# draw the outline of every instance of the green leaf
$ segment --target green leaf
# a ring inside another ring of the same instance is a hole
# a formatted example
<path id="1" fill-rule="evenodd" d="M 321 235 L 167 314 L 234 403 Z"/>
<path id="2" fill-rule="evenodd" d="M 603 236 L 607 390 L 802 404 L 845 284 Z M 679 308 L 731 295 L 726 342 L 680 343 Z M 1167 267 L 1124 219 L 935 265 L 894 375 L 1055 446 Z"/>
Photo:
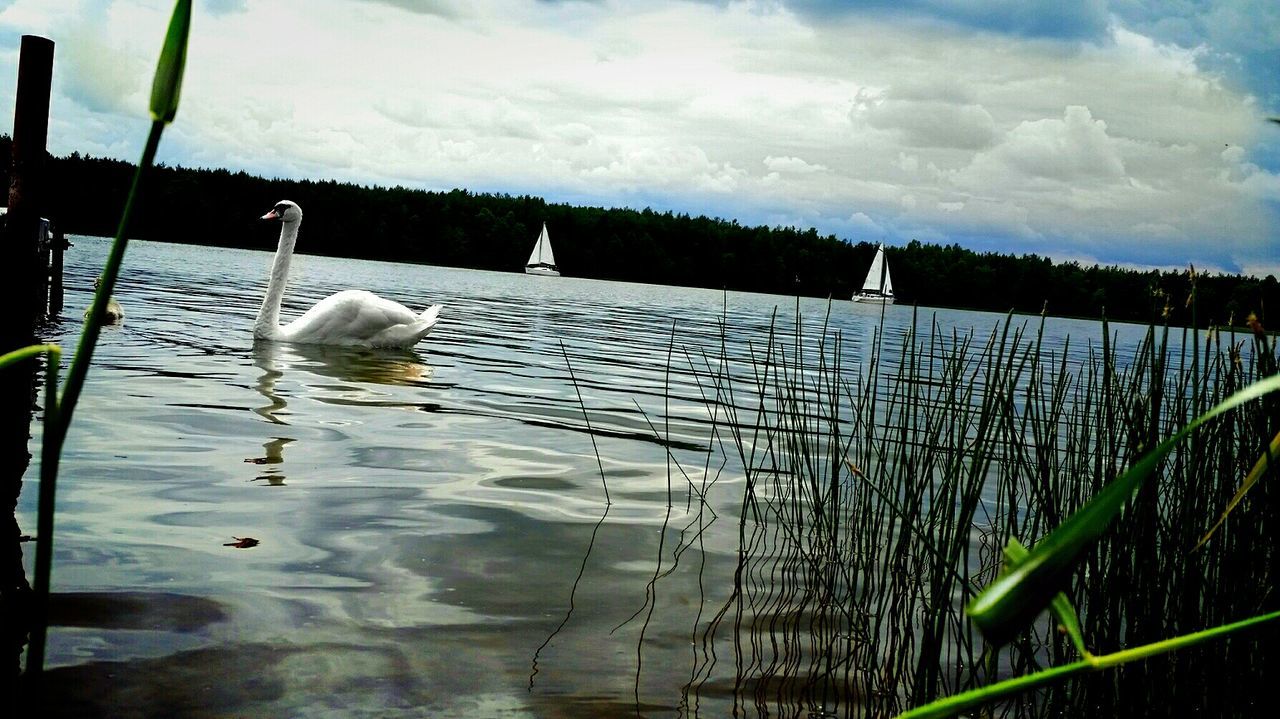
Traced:
<path id="1" fill-rule="evenodd" d="M 1254 629 L 1264 624 L 1280 620 L 1280 611 L 1278 611 L 1144 645 L 1101 656 L 1091 656 L 1076 662 L 1053 667 L 1028 675 L 1016 677 L 940 699 L 900 714 L 898 719 L 944 719 L 1009 696 L 1052 683 L 1058 682 L 1075 675 L 1099 671 L 1160 655 L 1212 640 L 1218 640 L 1238 632 Z"/>
<path id="2" fill-rule="evenodd" d="M 969 603 L 967 612 L 988 641 L 998 645 L 1007 642 L 1034 619 L 1066 584 L 1081 554 L 1091 547 L 1175 445 L 1207 421 L 1239 405 L 1280 389 L 1280 374 L 1249 385 L 1195 419 L 1143 457 L 1129 470 L 1101 490 L 1093 499 L 1037 544 L 1026 559 L 998 578 Z"/>
<path id="3" fill-rule="evenodd" d="M 177 0 L 160 56 L 153 84 L 150 106 L 150 111 L 153 119 L 167 123 L 172 122 L 176 115 L 186 58 L 191 17 L 192 4 L 190 0 Z"/>
<path id="4" fill-rule="evenodd" d="M 17 349 L 0 356 L 0 368 L 43 354 L 50 353 L 56 353 L 60 354 L 60 349 L 57 345 L 49 344 L 33 345 Z"/>
<path id="5" fill-rule="evenodd" d="M 1060 592 L 1052 598 L 1050 605 L 1050 611 L 1058 621 L 1061 628 L 1071 640 L 1073 645 L 1083 658 L 1087 659 L 1092 656 L 1086 647 L 1079 619 L 1074 607 L 1065 593 Z M 1007 567 L 1011 568 L 1024 561 L 1029 555 L 1029 551 L 1014 537 L 1010 537 L 1003 552 Z"/>

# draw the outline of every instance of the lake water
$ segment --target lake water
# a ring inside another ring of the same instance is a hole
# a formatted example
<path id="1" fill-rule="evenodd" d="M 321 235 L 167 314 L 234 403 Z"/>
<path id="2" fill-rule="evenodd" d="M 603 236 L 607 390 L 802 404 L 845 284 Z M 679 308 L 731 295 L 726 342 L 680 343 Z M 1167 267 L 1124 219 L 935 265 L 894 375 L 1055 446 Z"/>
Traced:
<path id="1" fill-rule="evenodd" d="M 726 600 L 737 549 L 742 474 L 707 466 L 708 404 L 690 366 L 713 366 L 721 354 L 719 322 L 726 320 L 725 354 L 742 359 L 765 344 L 771 322 L 791 334 L 797 310 L 796 298 L 312 257 L 297 257 L 284 310 L 286 320 L 334 290 L 364 287 L 414 308 L 442 302 L 441 323 L 413 352 L 374 352 L 253 343 L 250 327 L 265 285 L 270 253 L 134 242 L 116 292 L 127 319 L 104 332 L 67 444 L 60 482 L 48 665 L 66 713 L 170 716 L 628 716 L 729 715 L 735 660 L 722 655 L 691 696 L 681 689 L 708 664 L 694 638 L 697 625 Z M 880 321 L 880 308 L 835 301 L 800 299 L 805 336 L 817 339 L 824 321 L 842 334 L 845 369 L 860 367 Z M 70 352 L 108 241 L 77 236 L 67 256 L 65 317 L 50 332 Z M 1050 319 L 1045 346 L 1081 351 L 1100 332 L 1096 323 Z M 985 337 L 1003 316 L 930 309 L 921 320 Z M 38 467 L 32 462 L 18 509 L 20 526 L 34 534 Z M 893 305 L 883 322 L 890 349 L 910 327 L 912 308 Z M 687 485 L 713 480 L 706 506 L 688 502 Z M 251 549 L 226 546 L 245 536 L 259 541 Z M 1135 341 L 1142 328 L 1121 327 Z"/>

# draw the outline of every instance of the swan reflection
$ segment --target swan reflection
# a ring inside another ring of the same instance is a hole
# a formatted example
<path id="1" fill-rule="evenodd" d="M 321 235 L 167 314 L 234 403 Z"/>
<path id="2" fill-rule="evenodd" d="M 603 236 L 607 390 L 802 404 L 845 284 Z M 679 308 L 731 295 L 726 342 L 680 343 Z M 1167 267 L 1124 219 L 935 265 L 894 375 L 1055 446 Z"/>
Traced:
<path id="1" fill-rule="evenodd" d="M 272 486 L 284 486 L 286 478 L 281 467 L 273 466 L 283 464 L 283 449 L 286 444 L 296 441 L 292 438 L 282 437 L 275 437 L 263 444 L 266 456 L 246 458 L 244 462 L 259 465 L 267 465 L 252 481 L 263 481 Z"/>
<path id="2" fill-rule="evenodd" d="M 385 397 L 367 385 L 426 385 L 432 375 L 432 368 L 421 362 L 419 356 L 411 350 L 377 349 L 337 346 L 302 345 L 257 340 L 252 347 L 252 362 L 261 372 L 254 387 L 267 403 L 252 408 L 253 412 L 274 425 L 290 426 L 291 413 L 288 408 L 289 398 L 299 393 L 320 401 L 347 404 L 373 403 Z M 284 485 L 283 452 L 285 445 L 298 441 L 297 437 L 273 436 L 263 444 L 265 456 L 245 458 L 246 463 L 269 466 L 255 478 L 273 485 Z M 312 381 L 317 377 L 338 380 L 340 386 Z M 292 386 L 282 387 L 281 382 L 288 374 L 293 381 Z M 336 389 L 342 396 L 337 399 L 331 396 Z"/>
<path id="3" fill-rule="evenodd" d="M 337 379 L 345 382 L 390 385 L 423 385 L 431 378 L 432 368 L 422 362 L 418 354 L 411 350 L 296 344 L 265 341 L 256 341 L 253 346 L 254 364 L 265 372 L 259 381 L 260 392 L 266 384 L 265 396 L 275 400 L 274 384 L 285 371 L 299 370 L 317 376 Z"/>

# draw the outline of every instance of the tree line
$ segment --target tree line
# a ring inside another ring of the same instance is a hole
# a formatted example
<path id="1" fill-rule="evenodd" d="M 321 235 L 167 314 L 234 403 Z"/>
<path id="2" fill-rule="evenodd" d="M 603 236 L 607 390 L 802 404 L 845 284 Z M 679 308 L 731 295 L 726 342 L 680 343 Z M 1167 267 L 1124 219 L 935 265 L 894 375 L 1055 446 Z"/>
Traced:
<path id="1" fill-rule="evenodd" d="M 129 231 L 130 238 L 216 246 L 273 249 L 277 228 L 255 220 L 280 199 L 292 199 L 301 205 L 305 214 L 298 251 L 314 254 L 520 272 L 543 222 L 547 223 L 561 270 L 567 276 L 846 299 L 858 289 L 874 254 L 875 241 L 848 241 L 807 228 L 744 226 L 733 220 L 660 211 L 569 206 L 526 195 L 481 194 L 459 189 L 443 192 L 322 181 L 271 179 L 225 170 L 158 166 L 147 179 Z M 1190 323 L 1190 272 L 1148 271 L 1054 262 L 1040 256 L 974 252 L 958 246 L 914 242 L 886 249 L 899 303 L 1005 312 L 1010 311 L 1121 320 Z M 48 158 L 47 169 L 55 191 L 44 213 L 70 234 L 113 236 L 134 169 L 130 162 L 74 154 Z M 1280 289 L 1274 276 L 1262 278 L 1216 274 L 1196 277 L 1198 324 L 1242 324 L 1250 312 L 1265 319 L 1265 308 L 1280 306 Z M 0 170 L 8 185 L 11 139 L 0 135 Z"/>

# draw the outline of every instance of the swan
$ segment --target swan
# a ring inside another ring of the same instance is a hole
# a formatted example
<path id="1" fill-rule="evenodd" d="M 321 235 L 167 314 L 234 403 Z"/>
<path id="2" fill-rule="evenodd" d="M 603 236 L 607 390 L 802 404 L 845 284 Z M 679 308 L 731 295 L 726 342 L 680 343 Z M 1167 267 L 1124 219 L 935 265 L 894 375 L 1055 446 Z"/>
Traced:
<path id="1" fill-rule="evenodd" d="M 122 307 L 114 296 L 110 296 L 104 309 L 103 314 L 103 323 L 109 325 L 119 324 L 124 318 L 124 313 Z M 84 318 L 88 319 L 92 310 L 92 301 L 91 299 L 90 306 L 85 309 Z M 93 286 L 95 291 L 99 288 L 101 277 L 95 278 Z"/>
<path id="2" fill-rule="evenodd" d="M 422 339 L 437 323 L 441 305 L 433 305 L 419 315 L 399 303 L 385 299 L 365 290 L 344 290 L 323 299 L 295 320 L 284 326 L 279 325 L 280 307 L 287 280 L 290 263 L 303 213 L 296 203 L 285 200 L 278 203 L 260 219 L 281 221 L 282 226 L 266 292 L 254 326 L 254 335 L 257 339 L 309 344 L 396 348 L 410 348 Z"/>

